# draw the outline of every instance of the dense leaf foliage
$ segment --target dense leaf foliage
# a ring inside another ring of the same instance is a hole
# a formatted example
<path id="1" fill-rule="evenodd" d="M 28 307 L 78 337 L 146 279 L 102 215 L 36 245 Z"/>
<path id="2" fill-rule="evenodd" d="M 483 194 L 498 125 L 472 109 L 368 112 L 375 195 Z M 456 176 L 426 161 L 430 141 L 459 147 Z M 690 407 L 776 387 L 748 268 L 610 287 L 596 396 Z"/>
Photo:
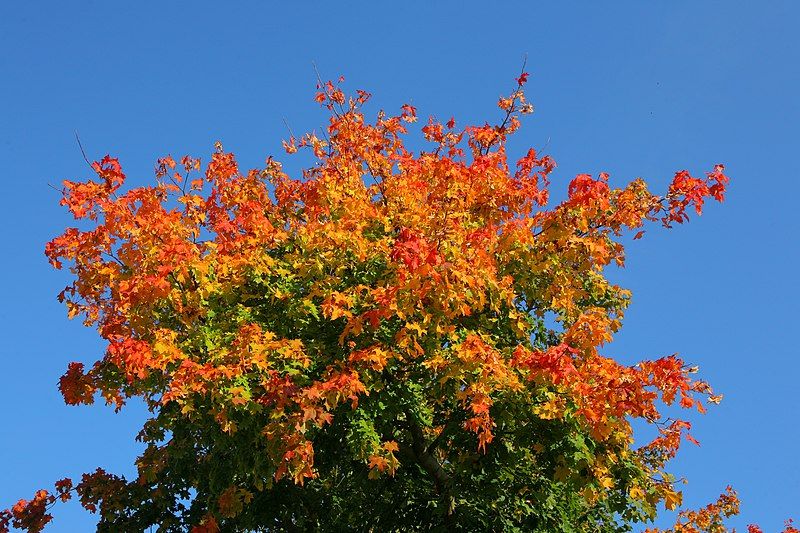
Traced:
<path id="1" fill-rule="evenodd" d="M 369 93 L 346 96 L 336 83 L 321 84 L 316 100 L 331 113 L 326 131 L 284 141 L 286 153 L 307 149 L 315 161 L 298 180 L 289 177 L 271 156 L 263 169 L 241 172 L 234 157 L 219 145 L 206 166 L 192 157 L 160 159 L 155 185 L 123 191 L 125 176 L 117 160 L 108 156 L 92 165 L 97 179 L 64 183 L 62 204 L 82 223 L 49 242 L 45 252 L 56 269 L 67 263 L 75 279 L 59 296 L 71 317 L 80 316 L 109 343 L 105 356 L 89 368 L 71 362 L 59 385 L 67 404 L 91 404 L 98 395 L 120 410 L 131 397 L 144 398 L 152 415 L 138 435 L 147 448 L 137 461 L 138 477 L 130 480 L 100 470 L 57 483 L 55 496 L 43 490 L 0 515 L 0 532 L 12 525 L 37 532 L 50 520 L 49 505 L 76 494 L 85 508 L 99 515 L 98 531 L 268 531 L 401 531 L 438 529 L 476 531 L 621 531 L 655 516 L 659 504 L 674 509 L 682 499 L 666 466 L 688 434 L 690 423 L 662 415 L 665 404 L 700 410 L 719 399 L 676 354 L 626 367 L 600 351 L 620 326 L 631 294 L 606 280 L 604 268 L 623 264 L 625 232 L 641 237 L 644 223 L 681 224 L 709 198 L 721 201 L 728 181 L 720 164 L 702 178 L 679 171 L 664 195 L 652 194 L 640 178 L 619 189 L 611 186 L 608 175 L 574 177 L 563 202 L 548 206 L 548 183 L 555 161 L 532 150 L 509 164 L 506 139 L 520 128 L 520 116 L 534 110 L 523 95 L 524 73 L 510 96 L 500 99 L 501 123 L 462 127 L 432 119 L 420 130 L 429 148 L 414 154 L 403 144 L 417 111 L 407 104 L 397 116 L 380 112 L 372 123 L 361 112 Z M 704 526 L 736 508 L 734 492 L 721 504 L 684 516 L 675 531 L 718 531 Z M 634 446 L 632 420 L 655 425 L 659 435 L 645 446 Z"/>

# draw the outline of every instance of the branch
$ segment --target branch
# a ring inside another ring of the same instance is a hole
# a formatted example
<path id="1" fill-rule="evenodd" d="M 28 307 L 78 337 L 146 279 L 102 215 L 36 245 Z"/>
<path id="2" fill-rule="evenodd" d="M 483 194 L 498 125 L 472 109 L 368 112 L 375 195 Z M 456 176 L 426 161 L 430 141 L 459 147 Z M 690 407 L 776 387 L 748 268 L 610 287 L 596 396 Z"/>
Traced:
<path id="1" fill-rule="evenodd" d="M 417 463 L 430 475 L 434 482 L 435 487 L 446 510 L 445 517 L 446 523 L 449 523 L 452 518 L 454 511 L 454 499 L 451 493 L 452 487 L 452 479 L 448 473 L 430 451 L 431 447 L 427 444 L 421 428 L 411 413 L 406 413 L 408 428 L 411 434 L 412 440 L 412 451 Z"/>
<path id="2" fill-rule="evenodd" d="M 439 446 L 446 435 L 447 432 L 455 423 L 457 420 L 456 413 L 455 411 L 447 421 L 441 431 L 434 440 L 430 443 L 426 449 L 426 453 L 432 454 L 437 448 Z"/>

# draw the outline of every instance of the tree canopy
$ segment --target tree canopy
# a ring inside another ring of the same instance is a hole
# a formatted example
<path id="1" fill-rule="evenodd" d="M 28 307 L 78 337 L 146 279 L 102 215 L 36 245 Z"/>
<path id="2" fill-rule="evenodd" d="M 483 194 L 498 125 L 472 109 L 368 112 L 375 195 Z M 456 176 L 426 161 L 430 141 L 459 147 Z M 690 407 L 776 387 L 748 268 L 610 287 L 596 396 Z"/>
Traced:
<path id="1" fill-rule="evenodd" d="M 420 129 L 427 148 L 414 154 L 405 145 L 418 113 L 412 105 L 368 120 L 361 109 L 371 96 L 362 90 L 347 96 L 336 82 L 320 83 L 316 99 L 331 115 L 324 133 L 291 137 L 282 144 L 288 154 L 306 149 L 314 162 L 295 179 L 271 156 L 262 168 L 243 172 L 219 143 L 206 166 L 193 157 L 159 159 L 154 185 L 122 190 L 126 178 L 117 159 L 108 156 L 92 164 L 94 179 L 64 182 L 62 203 L 80 223 L 48 243 L 45 252 L 56 269 L 67 263 L 75 280 L 59 294 L 71 317 L 80 317 L 108 343 L 105 355 L 90 367 L 71 362 L 59 385 L 66 404 L 92 404 L 98 396 L 119 410 L 134 396 L 145 400 L 151 414 L 138 436 L 147 448 L 136 461 L 138 476 L 130 480 L 99 469 L 74 482 L 69 477 L 0 514 L 0 532 L 13 526 L 39 532 L 51 519 L 49 506 L 74 496 L 98 518 L 98 531 L 338 531 L 625 531 L 681 504 L 681 494 L 667 466 L 689 434 L 690 422 L 665 416 L 665 405 L 700 411 L 720 399 L 677 354 L 628 366 L 601 352 L 620 327 L 631 293 L 605 278 L 605 267 L 624 264 L 624 242 L 643 237 L 645 224 L 682 224 L 709 199 L 722 201 L 728 181 L 721 164 L 699 177 L 679 170 L 665 192 L 654 195 L 641 178 L 614 188 L 607 174 L 575 176 L 563 201 L 551 206 L 547 192 L 555 161 L 533 149 L 509 163 L 506 140 L 520 128 L 520 117 L 534 110 L 522 91 L 528 74 L 521 74 L 511 95 L 499 99 L 499 123 L 468 126 L 431 119 Z M 722 531 L 722 518 L 738 512 L 737 496 L 730 488 L 714 505 L 683 513 L 674 531 Z M 633 420 L 654 426 L 658 435 L 644 446 L 634 446 Z"/>

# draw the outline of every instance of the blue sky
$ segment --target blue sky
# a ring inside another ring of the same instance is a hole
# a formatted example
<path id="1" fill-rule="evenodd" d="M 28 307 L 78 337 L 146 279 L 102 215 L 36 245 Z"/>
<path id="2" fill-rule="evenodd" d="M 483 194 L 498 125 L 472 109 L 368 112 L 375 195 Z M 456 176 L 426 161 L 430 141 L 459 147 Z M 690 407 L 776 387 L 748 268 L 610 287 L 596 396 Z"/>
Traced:
<path id="1" fill-rule="evenodd" d="M 78 131 L 90 158 L 116 154 L 134 184 L 150 180 L 155 159 L 166 154 L 208 157 L 219 138 L 246 168 L 260 165 L 268 154 L 281 155 L 284 117 L 296 132 L 320 126 L 325 118 L 312 100 L 315 79 L 312 60 L 326 77 L 346 76 L 349 89 L 365 88 L 375 95 L 371 110 L 411 102 L 422 114 L 477 122 L 497 117 L 496 98 L 508 90 L 526 53 L 531 76 L 528 93 L 537 108 L 512 146 L 520 155 L 527 146 L 542 147 L 558 161 L 554 187 L 561 190 L 576 173 L 608 171 L 617 185 L 641 175 L 658 191 L 681 168 L 700 174 L 722 161 L 733 179 L 727 203 L 709 207 L 703 217 L 669 231 L 654 228 L 629 248 L 627 269 L 612 275 L 635 293 L 623 330 L 609 351 L 628 361 L 680 352 L 726 397 L 721 405 L 694 419 L 700 447 L 687 447 L 673 469 L 690 480 L 684 488 L 687 505 L 696 506 L 712 500 L 730 482 L 744 501 L 737 527 L 756 521 L 775 532 L 787 516 L 800 517 L 800 442 L 797 327 L 800 292 L 795 271 L 800 258 L 797 196 L 800 74 L 799 2 L 691 1 L 661 2 L 495 2 L 237 2 L 232 6 L 222 2 L 4 2 L 0 8 L 0 178 L 3 193 L 0 330 L 2 371 L 0 439 L 0 508 L 57 480 L 99 467 L 129 475 L 138 448 L 132 440 L 144 415 L 136 406 L 118 415 L 103 407 L 65 407 L 55 385 L 70 360 L 95 361 L 104 349 L 95 333 L 68 319 L 54 296 L 68 281 L 65 273 L 51 270 L 43 254 L 44 243 L 70 223 L 50 185 L 87 175 L 73 132 Z M 93 519 L 72 503 L 58 507 L 51 532 L 91 531 Z"/>

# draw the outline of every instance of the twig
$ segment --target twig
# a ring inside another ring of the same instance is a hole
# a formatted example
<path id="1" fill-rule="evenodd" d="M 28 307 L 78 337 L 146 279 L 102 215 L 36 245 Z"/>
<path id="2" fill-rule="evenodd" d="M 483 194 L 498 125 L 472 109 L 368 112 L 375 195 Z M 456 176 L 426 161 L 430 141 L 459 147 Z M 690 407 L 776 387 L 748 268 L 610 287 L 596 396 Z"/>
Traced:
<path id="1" fill-rule="evenodd" d="M 94 170 L 94 168 L 86 155 L 85 151 L 83 147 L 77 130 L 75 132 L 75 137 L 81 153 L 84 160 L 89 167 Z"/>

